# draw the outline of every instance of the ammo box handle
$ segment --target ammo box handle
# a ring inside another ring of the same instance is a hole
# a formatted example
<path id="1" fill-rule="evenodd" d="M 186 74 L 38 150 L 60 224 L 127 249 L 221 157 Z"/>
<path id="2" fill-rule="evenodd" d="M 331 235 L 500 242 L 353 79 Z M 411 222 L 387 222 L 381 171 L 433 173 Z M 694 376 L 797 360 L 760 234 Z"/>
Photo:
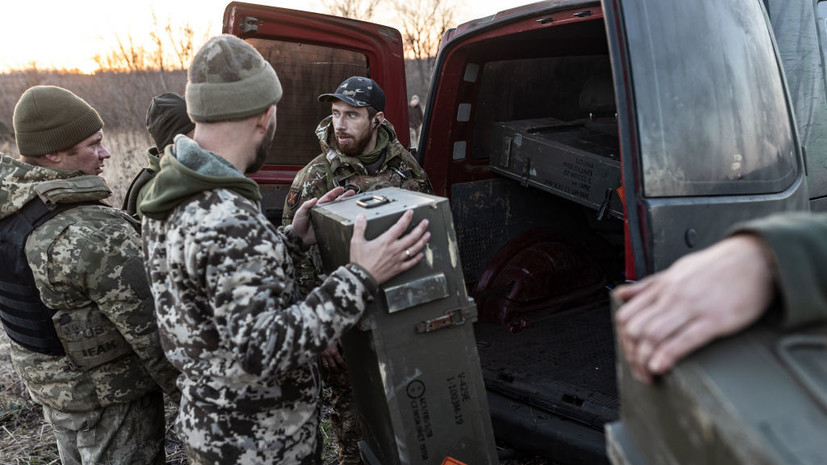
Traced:
<path id="1" fill-rule="evenodd" d="M 803 386 L 823 409 L 827 412 L 827 335 L 803 335 L 799 334 L 781 338 L 777 344 L 777 351 L 783 363 L 799 384 Z"/>
<path id="2" fill-rule="evenodd" d="M 356 202 L 358 206 L 365 208 L 372 208 L 380 206 L 390 202 L 390 199 L 385 196 L 372 195 L 374 196 L 364 197 Z"/>

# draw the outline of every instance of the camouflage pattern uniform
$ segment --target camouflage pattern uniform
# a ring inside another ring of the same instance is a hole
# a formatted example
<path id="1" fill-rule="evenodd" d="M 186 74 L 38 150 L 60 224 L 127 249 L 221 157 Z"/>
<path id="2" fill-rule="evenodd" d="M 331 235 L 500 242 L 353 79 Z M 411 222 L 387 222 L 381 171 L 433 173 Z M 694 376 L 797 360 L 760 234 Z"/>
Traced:
<path id="1" fill-rule="evenodd" d="M 315 131 L 323 152 L 301 170 L 295 177 L 285 203 L 283 225 L 290 224 L 299 206 L 308 199 L 320 197 L 336 186 L 344 186 L 359 193 L 392 186 L 425 193 L 433 193 L 428 177 L 412 156 L 397 139 L 393 126 L 386 118 L 378 129 L 389 133 L 389 143 L 374 166 L 366 166 L 358 158 L 345 155 L 335 148 L 335 139 L 331 115 L 320 122 Z M 352 390 L 347 369 L 334 374 L 323 370 L 325 384 L 330 387 L 328 400 L 333 408 L 331 416 L 332 428 L 338 444 L 340 464 L 362 464 L 357 442 L 363 438 L 353 402 Z M 321 271 L 317 248 L 313 247 L 299 265 L 299 288 L 303 295 L 317 285 Z"/>
<path id="2" fill-rule="evenodd" d="M 161 160 L 161 169 L 142 205 L 144 250 L 157 308 L 162 342 L 169 360 L 183 372 L 180 384 L 183 396 L 178 418 L 179 435 L 188 447 L 188 456 L 193 463 L 300 464 L 319 464 L 322 444 L 318 437 L 318 403 L 321 381 L 317 363 L 318 355 L 357 321 L 378 288 L 373 278 L 358 265 L 351 264 L 336 270 L 302 302 L 294 280 L 294 260 L 304 255 L 304 246 L 289 226 L 276 229 L 260 211 L 258 186 L 222 158 L 204 150 L 187 137 L 179 137 Z M 153 197 L 155 193 L 172 191 L 165 185 L 184 186 L 192 178 L 200 184 L 166 199 Z"/>
<path id="3" fill-rule="evenodd" d="M 432 189 L 427 175 L 412 156 L 397 139 L 394 127 L 385 118 L 378 130 L 388 132 L 390 141 L 379 161 L 373 166 L 366 166 L 358 158 L 344 155 L 335 147 L 331 115 L 320 122 L 315 131 L 321 145 L 322 153 L 305 166 L 295 177 L 285 203 L 283 224 L 287 225 L 291 223 L 297 209 L 303 202 L 312 198 L 319 198 L 335 186 L 343 186 L 359 193 L 392 186 L 414 191 L 431 193 Z"/>
<path id="4" fill-rule="evenodd" d="M 59 213 L 32 232 L 25 245 L 25 253 L 43 304 L 56 311 L 53 320 L 67 355 L 53 356 L 31 351 L 11 342 L 11 358 L 16 369 L 34 400 L 43 406 L 45 419 L 54 426 L 62 462 L 66 464 L 95 463 L 132 464 L 163 463 L 164 414 L 162 389 L 173 395 L 178 372 L 165 359 L 160 343 L 152 300 L 141 257 L 140 240 L 133 221 L 120 210 L 101 205 L 83 205 Z M 24 205 L 38 196 L 48 205 L 78 203 L 104 199 L 112 194 L 101 177 L 38 167 L 1 155 L 0 160 L 0 219 L 17 214 Z"/>
<path id="5" fill-rule="evenodd" d="M 315 158 L 297 173 L 286 198 L 282 222 L 284 226 L 291 224 L 295 213 L 304 201 L 314 198 L 319 198 L 334 187 L 342 186 L 360 193 L 392 186 L 425 193 L 433 193 L 429 179 L 424 171 L 412 156 L 397 139 L 394 128 L 386 118 L 378 130 L 387 132 L 389 143 L 374 166 L 366 166 L 357 158 L 342 154 L 336 147 L 331 115 L 320 122 L 315 131 L 320 143 L 322 153 Z M 320 261 L 307 256 L 299 266 L 299 288 L 303 296 L 318 284 L 319 266 Z"/>

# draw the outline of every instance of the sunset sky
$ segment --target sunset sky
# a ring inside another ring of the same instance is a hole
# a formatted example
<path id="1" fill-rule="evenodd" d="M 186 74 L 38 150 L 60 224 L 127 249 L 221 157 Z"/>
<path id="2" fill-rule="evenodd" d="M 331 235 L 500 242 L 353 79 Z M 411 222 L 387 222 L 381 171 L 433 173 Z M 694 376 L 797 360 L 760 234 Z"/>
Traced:
<path id="1" fill-rule="evenodd" d="M 130 36 L 137 40 L 147 38 L 152 28 L 152 14 L 153 10 L 160 24 L 192 24 L 197 38 L 220 33 L 223 10 L 231 0 L 194 0 L 138 1 L 103 0 L 39 1 L 16 0 L 5 1 L 0 11 L 4 20 L 0 32 L 0 72 L 27 67 L 34 62 L 38 68 L 55 68 L 78 69 L 88 73 L 96 68 L 93 56 L 107 54 L 117 36 L 123 40 Z M 531 0 L 454 0 L 457 4 L 455 17 L 457 24 L 502 10 L 531 2 Z M 249 2 L 289 8 L 323 12 L 322 0 L 250 0 Z M 397 27 L 394 15 L 386 10 L 377 14 L 371 21 Z"/>

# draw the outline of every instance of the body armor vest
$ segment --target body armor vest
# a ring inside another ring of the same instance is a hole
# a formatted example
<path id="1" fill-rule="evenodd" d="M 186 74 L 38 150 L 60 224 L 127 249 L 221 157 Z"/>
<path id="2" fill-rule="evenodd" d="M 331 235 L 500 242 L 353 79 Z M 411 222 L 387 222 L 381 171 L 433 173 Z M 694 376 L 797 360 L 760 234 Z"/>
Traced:
<path id="1" fill-rule="evenodd" d="M 4 263 L 0 270 L 0 320 L 11 340 L 32 351 L 55 356 L 65 355 L 65 351 L 58 337 L 52 318 L 55 312 L 44 305 L 35 284 L 33 274 L 25 254 L 25 243 L 30 233 L 36 228 L 59 213 L 84 204 L 79 203 L 59 205 L 51 209 L 37 197 L 23 206 L 18 213 L 0 220 L 0 263 Z"/>

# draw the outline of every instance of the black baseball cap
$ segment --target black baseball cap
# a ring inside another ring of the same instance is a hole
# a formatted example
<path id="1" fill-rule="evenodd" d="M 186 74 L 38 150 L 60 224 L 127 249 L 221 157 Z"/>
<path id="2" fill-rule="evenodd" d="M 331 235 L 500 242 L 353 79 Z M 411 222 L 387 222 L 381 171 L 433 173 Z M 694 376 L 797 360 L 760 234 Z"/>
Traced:
<path id="1" fill-rule="evenodd" d="M 385 107 L 385 95 L 383 90 L 376 82 L 369 78 L 358 76 L 353 76 L 341 83 L 334 93 L 321 94 L 317 99 L 321 102 L 329 102 L 337 99 L 356 107 L 365 107 L 369 106 L 378 111 L 383 112 Z"/>

